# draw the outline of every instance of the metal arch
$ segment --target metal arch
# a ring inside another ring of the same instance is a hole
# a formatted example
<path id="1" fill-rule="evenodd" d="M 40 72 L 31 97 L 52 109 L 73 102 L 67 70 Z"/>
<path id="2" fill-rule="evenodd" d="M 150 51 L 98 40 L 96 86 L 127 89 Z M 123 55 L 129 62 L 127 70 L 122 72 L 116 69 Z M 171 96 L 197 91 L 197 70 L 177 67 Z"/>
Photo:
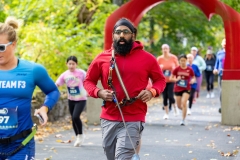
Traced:
<path id="1" fill-rule="evenodd" d="M 240 80 L 240 62 L 239 64 L 240 56 L 240 14 L 229 6 L 218 0 L 183 0 L 186 2 L 190 3 L 195 6 L 199 8 L 206 16 L 210 21 L 212 14 L 217 14 L 221 16 L 224 23 L 225 32 L 226 40 L 226 57 L 223 74 L 223 80 Z M 123 17 L 127 18 L 133 22 L 137 27 L 143 15 L 147 12 L 153 7 L 165 1 L 163 0 L 132 0 L 125 4 L 118 9 L 109 16 L 106 22 L 105 26 L 105 30 L 104 49 L 109 49 L 112 44 L 112 31 L 113 27 L 118 20 Z"/>

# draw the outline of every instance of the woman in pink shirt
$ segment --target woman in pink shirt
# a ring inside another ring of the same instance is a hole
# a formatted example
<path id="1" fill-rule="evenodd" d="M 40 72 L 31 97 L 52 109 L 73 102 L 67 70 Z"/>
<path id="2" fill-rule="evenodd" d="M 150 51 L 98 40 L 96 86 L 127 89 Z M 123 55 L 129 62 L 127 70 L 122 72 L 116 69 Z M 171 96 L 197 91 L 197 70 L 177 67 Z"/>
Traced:
<path id="1" fill-rule="evenodd" d="M 87 73 L 84 70 L 75 68 L 77 67 L 78 60 L 75 56 L 71 56 L 67 58 L 67 62 L 66 64 L 68 68 L 68 70 L 61 74 L 59 78 L 57 79 L 56 84 L 57 86 L 61 86 L 65 84 L 66 84 L 68 91 L 68 98 L 69 110 L 72 117 L 72 122 L 73 128 L 77 138 L 76 137 L 76 141 L 74 144 L 75 148 L 79 146 L 83 143 L 84 137 L 83 138 L 82 123 L 80 117 L 80 115 L 82 112 L 86 104 L 87 96 L 86 92 L 83 86 L 83 82 Z"/>

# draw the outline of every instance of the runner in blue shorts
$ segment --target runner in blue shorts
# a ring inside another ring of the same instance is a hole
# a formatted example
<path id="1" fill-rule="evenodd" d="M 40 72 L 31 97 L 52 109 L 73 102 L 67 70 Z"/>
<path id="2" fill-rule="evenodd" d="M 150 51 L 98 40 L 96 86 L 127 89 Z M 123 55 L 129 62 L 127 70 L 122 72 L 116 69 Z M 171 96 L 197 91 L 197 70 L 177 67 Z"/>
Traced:
<path id="1" fill-rule="evenodd" d="M 16 20 L 12 18 L 8 18 L 5 23 L 0 23 L 0 94 L 0 160 L 33 160 L 35 156 L 35 143 L 33 137 L 35 130 L 33 127 L 33 122 L 31 118 L 31 105 L 32 95 L 35 88 L 37 85 L 46 95 L 45 100 L 41 107 L 34 114 L 39 114 L 43 119 L 40 125 L 45 125 L 48 120 L 47 112 L 52 108 L 59 98 L 59 92 L 56 86 L 47 73 L 44 67 L 38 64 L 17 58 L 14 54 L 17 43 L 16 29 L 18 28 L 18 24 Z M 21 146 L 21 149 L 16 149 Z M 23 141 L 27 139 L 29 141 Z"/>

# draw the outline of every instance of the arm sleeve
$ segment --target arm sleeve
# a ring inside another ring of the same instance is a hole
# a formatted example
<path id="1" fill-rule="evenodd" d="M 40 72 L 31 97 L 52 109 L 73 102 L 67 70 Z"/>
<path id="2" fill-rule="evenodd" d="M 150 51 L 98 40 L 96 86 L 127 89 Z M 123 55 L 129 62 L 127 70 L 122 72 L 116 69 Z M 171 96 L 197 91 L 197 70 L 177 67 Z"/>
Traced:
<path id="1" fill-rule="evenodd" d="M 200 65 L 199 69 L 202 71 L 204 71 L 206 68 L 206 64 L 203 58 L 199 56 L 199 60 L 201 65 Z"/>
<path id="2" fill-rule="evenodd" d="M 219 67 L 219 62 L 218 53 L 216 57 L 218 58 L 216 60 L 214 69 L 217 69 L 218 71 Z"/>
<path id="3" fill-rule="evenodd" d="M 33 74 L 35 83 L 46 95 L 45 100 L 43 105 L 47 106 L 49 109 L 50 110 L 51 110 L 58 100 L 60 95 L 59 91 L 57 87 L 53 81 L 49 76 L 46 70 L 42 65 L 36 64 L 33 70 Z"/>
<path id="4" fill-rule="evenodd" d="M 100 89 L 96 86 L 99 79 L 101 75 L 101 70 L 100 65 L 97 61 L 97 60 L 99 56 L 97 56 L 90 65 L 88 70 L 86 74 L 86 77 L 84 81 L 84 87 L 85 89 L 91 97 L 98 98 L 97 94 Z"/>
<path id="5" fill-rule="evenodd" d="M 156 97 L 157 96 L 161 95 L 159 94 L 162 93 L 166 85 L 165 78 L 159 65 L 157 61 L 156 60 L 155 58 L 154 61 L 151 66 L 152 66 L 150 72 L 150 77 L 152 80 L 152 89 L 153 87 L 156 91 L 157 93 Z"/>
<path id="6" fill-rule="evenodd" d="M 196 77 L 200 77 L 201 74 L 199 69 L 196 65 L 195 69 L 195 73 L 194 73 Z"/>

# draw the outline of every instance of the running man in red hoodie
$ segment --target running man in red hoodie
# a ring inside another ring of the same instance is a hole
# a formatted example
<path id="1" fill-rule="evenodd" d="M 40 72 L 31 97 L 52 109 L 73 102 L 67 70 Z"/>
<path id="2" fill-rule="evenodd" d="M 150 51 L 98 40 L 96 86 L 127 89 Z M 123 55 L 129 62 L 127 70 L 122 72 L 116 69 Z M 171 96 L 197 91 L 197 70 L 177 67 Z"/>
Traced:
<path id="1" fill-rule="evenodd" d="M 146 102 L 150 101 L 154 97 L 158 96 L 164 89 L 166 84 L 165 79 L 158 63 L 155 57 L 149 53 L 143 50 L 143 46 L 139 41 L 135 41 L 137 30 L 129 20 L 122 18 L 114 26 L 112 35 L 113 39 L 113 44 L 112 48 L 103 52 L 96 57 L 91 64 L 87 72 L 85 81 L 84 82 L 84 87 L 87 91 L 89 95 L 95 98 L 102 98 L 104 102 L 102 107 L 102 111 L 100 117 L 103 136 L 103 145 L 104 151 L 108 160 L 114 160 L 131 159 L 134 154 L 134 150 L 138 149 L 140 145 L 141 135 L 144 128 L 145 117 L 147 112 L 147 106 Z M 112 65 L 112 52 L 114 49 L 115 61 L 117 65 L 123 82 L 131 100 L 126 103 L 126 96 L 118 78 L 114 68 L 111 72 L 110 68 Z M 113 100 L 113 93 L 116 94 L 117 99 L 122 105 L 121 109 L 130 135 L 133 142 L 134 148 L 131 144 L 125 128 L 118 108 Z M 152 88 L 146 89 L 149 78 L 152 80 Z M 100 89 L 96 86 L 99 79 L 100 79 L 104 89 Z M 108 81 L 110 76 L 110 82 Z"/>

